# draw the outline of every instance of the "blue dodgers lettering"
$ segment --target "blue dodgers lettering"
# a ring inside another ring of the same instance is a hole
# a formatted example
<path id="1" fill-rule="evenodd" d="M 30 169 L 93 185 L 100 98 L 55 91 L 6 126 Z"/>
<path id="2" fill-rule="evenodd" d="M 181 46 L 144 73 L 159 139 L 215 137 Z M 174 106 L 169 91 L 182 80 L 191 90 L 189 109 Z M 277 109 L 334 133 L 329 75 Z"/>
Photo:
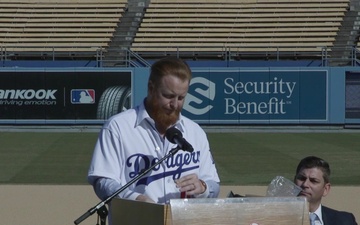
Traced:
<path id="1" fill-rule="evenodd" d="M 133 178 L 139 174 L 143 171 L 149 168 L 157 162 L 158 160 L 157 158 L 153 158 L 152 161 L 147 155 L 139 154 L 134 154 L 127 159 L 126 164 L 127 167 L 133 167 L 133 172 L 130 172 L 129 175 L 130 178 Z M 158 166 L 154 168 L 155 171 L 159 169 L 159 166 Z"/>
<path id="2" fill-rule="evenodd" d="M 200 151 L 196 152 L 188 153 L 177 153 L 176 155 L 169 158 L 164 162 L 167 168 L 166 172 L 149 176 L 141 179 L 137 183 L 137 185 L 143 184 L 147 185 L 153 181 L 164 178 L 168 176 L 172 176 L 172 179 L 179 179 L 182 173 L 199 168 Z M 146 155 L 142 154 L 136 154 L 129 156 L 126 162 L 126 166 L 130 168 L 129 177 L 134 178 L 142 172 L 148 169 L 160 160 L 151 156 Z M 153 169 L 153 171 L 158 171 L 160 168 L 160 164 Z M 190 167 L 185 167 L 188 165 L 195 165 Z"/>
<path id="3" fill-rule="evenodd" d="M 166 162 L 167 168 L 182 167 L 185 165 L 190 165 L 191 163 L 195 164 L 199 163 L 200 152 L 198 151 L 199 152 L 185 153 L 186 154 L 180 153 L 179 155 L 179 153 L 174 156 L 169 158 Z"/>

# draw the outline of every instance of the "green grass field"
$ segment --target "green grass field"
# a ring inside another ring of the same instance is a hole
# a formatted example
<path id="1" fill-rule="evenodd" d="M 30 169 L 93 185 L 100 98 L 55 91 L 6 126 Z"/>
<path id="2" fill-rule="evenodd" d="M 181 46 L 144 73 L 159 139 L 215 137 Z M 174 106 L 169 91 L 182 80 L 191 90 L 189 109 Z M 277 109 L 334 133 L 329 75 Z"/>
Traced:
<path id="1" fill-rule="evenodd" d="M 302 158 L 309 155 L 315 155 L 323 158 L 329 162 L 332 170 L 332 185 L 360 185 L 360 133 L 333 133 L 270 133 L 241 132 L 237 133 L 207 133 L 220 177 L 222 185 L 267 185 L 276 176 L 280 175 L 292 179 L 298 162 Z M 87 184 L 86 177 L 88 168 L 98 133 L 76 132 L 58 132 L 52 133 L 30 132 L 0 132 L 0 184 Z"/>

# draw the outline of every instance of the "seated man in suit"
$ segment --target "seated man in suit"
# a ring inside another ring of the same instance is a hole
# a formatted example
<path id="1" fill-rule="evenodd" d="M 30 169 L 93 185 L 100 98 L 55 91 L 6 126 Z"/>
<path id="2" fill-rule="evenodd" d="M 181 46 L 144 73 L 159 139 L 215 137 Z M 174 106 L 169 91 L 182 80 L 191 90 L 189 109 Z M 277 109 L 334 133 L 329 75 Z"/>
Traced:
<path id="1" fill-rule="evenodd" d="M 322 159 L 314 156 L 308 156 L 301 160 L 296 170 L 296 174 L 294 180 L 295 184 L 296 184 L 302 188 L 302 190 L 299 196 L 305 196 L 309 202 L 310 218 L 312 217 L 311 213 L 315 213 L 315 225 L 357 225 L 354 215 L 352 213 L 339 211 L 326 207 L 321 204 L 322 197 L 325 197 L 330 191 L 330 168 L 328 163 Z"/>

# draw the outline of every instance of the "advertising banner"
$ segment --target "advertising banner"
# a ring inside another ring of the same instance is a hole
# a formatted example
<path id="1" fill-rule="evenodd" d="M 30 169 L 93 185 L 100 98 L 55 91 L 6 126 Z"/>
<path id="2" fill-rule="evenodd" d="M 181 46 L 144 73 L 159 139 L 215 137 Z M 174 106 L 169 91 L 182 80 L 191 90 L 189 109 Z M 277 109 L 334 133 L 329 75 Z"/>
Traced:
<path id="1" fill-rule="evenodd" d="M 114 114 L 131 107 L 131 86 L 132 72 L 94 72 L 88 71 L 70 72 L 66 71 L 62 72 L 28 71 L 30 72 L 4 72 L 0 73 L 0 120 L 24 120 L 37 121 L 45 120 L 50 123 L 56 120 L 66 121 L 87 120 L 104 120 Z"/>
<path id="2" fill-rule="evenodd" d="M 346 104 L 345 115 L 347 119 L 360 119 L 360 72 L 346 72 L 346 85 L 345 89 L 346 93 L 345 94 L 346 100 Z"/>
<path id="3" fill-rule="evenodd" d="M 189 91 L 186 97 L 182 114 L 201 124 L 250 124 L 287 123 L 291 124 L 302 123 L 329 123 L 329 83 L 328 70 L 275 70 L 267 68 L 265 69 L 205 69 L 194 69 Z M 137 75 L 133 70 L 99 71 L 6 71 L 0 72 L 0 123 L 31 123 L 35 124 L 48 123 L 78 123 L 102 123 L 111 116 L 132 107 L 132 103 L 137 104 L 146 96 L 146 88 L 148 69 L 140 71 Z M 347 117 L 352 117 L 357 109 L 356 101 L 350 99 L 349 94 L 347 98 Z M 348 79 L 352 86 L 357 83 Z M 347 93 L 353 92 L 348 86 Z"/>
<path id="4" fill-rule="evenodd" d="M 326 69 L 325 71 L 275 70 L 226 70 L 222 71 L 210 70 L 197 70 L 193 72 L 193 77 L 184 106 L 183 114 L 188 117 L 200 123 L 229 123 L 233 124 L 244 123 L 262 123 L 281 122 L 285 123 L 304 122 L 323 122 L 327 121 L 328 106 L 327 95 L 328 77 Z"/>

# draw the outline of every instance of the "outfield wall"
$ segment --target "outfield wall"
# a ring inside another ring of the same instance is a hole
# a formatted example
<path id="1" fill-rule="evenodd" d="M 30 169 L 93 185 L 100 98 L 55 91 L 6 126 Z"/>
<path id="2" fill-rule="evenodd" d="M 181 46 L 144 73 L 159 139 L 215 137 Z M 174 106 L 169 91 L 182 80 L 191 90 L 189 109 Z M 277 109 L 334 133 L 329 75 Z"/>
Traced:
<path id="1" fill-rule="evenodd" d="M 360 67 L 255 67 L 233 68 L 227 67 L 192 67 L 193 75 L 188 94 L 184 105 L 183 114 L 201 124 L 226 124 L 230 125 L 253 124 L 265 125 L 270 124 L 305 125 L 311 124 L 322 125 L 333 125 L 360 124 Z M 127 109 L 141 102 L 146 94 L 149 68 L 16 68 L 0 70 L 0 124 L 101 124 L 112 115 Z"/>

